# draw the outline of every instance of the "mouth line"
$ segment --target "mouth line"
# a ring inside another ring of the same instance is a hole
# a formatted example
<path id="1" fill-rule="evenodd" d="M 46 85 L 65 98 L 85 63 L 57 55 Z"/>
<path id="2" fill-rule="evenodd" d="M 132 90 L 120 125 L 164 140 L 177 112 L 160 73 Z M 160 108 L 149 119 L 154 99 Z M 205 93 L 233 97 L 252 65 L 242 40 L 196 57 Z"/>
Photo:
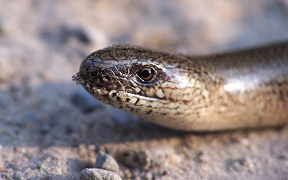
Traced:
<path id="1" fill-rule="evenodd" d="M 135 98 L 152 102 L 158 101 L 160 99 L 150 97 L 146 97 L 141 95 L 136 94 L 127 92 L 128 91 L 123 90 L 109 89 L 105 87 L 101 87 L 96 86 L 92 87 L 93 91 L 93 92 L 91 93 L 96 94 L 103 96 L 113 96 L 120 97 L 124 102 L 127 98 L 132 99 L 130 98 Z"/>
<path id="2" fill-rule="evenodd" d="M 142 100 L 144 100 L 152 102 L 158 101 L 159 99 L 152 97 L 148 97 L 132 93 L 126 91 L 122 89 L 115 89 L 108 86 L 102 86 L 104 85 L 96 81 L 92 82 L 87 82 L 83 76 L 78 73 L 77 74 L 73 76 L 73 81 L 74 81 L 78 84 L 79 84 L 83 87 L 89 92 L 93 95 L 108 96 L 114 94 L 122 99 L 132 98 L 136 98 Z"/>
<path id="3" fill-rule="evenodd" d="M 156 98 L 147 97 L 135 94 L 131 93 L 128 93 L 126 92 L 127 95 L 131 97 L 134 97 L 149 101 L 154 102 L 154 101 L 158 101 L 158 99 Z"/>

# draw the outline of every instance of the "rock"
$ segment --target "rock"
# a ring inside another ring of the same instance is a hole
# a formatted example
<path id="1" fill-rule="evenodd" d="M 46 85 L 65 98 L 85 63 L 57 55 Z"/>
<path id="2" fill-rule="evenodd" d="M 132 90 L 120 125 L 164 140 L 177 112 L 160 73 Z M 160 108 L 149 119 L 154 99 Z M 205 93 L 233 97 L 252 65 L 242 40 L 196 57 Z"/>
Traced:
<path id="1" fill-rule="evenodd" d="M 41 129 L 41 134 L 44 135 L 49 134 L 50 133 L 52 129 L 50 125 L 46 124 L 42 126 Z"/>
<path id="2" fill-rule="evenodd" d="M 106 170 L 95 168 L 85 168 L 87 169 L 82 170 L 80 174 L 80 180 L 122 180 L 122 179 L 119 175 L 114 172 L 113 172 Z"/>
<path id="3" fill-rule="evenodd" d="M 239 171 L 245 166 L 246 160 L 245 158 L 242 158 L 238 159 L 228 159 L 226 162 L 227 169 L 230 171 L 232 170 Z"/>
<path id="4" fill-rule="evenodd" d="M 96 162 L 94 167 L 97 168 L 99 168 L 107 170 L 114 172 L 118 173 L 117 172 L 119 171 L 119 167 L 115 159 L 110 155 L 108 155 L 102 152 L 99 152 L 99 153 L 97 157 Z"/>
<path id="5" fill-rule="evenodd" d="M 125 151 L 118 152 L 117 155 L 116 159 L 120 162 L 125 166 L 129 167 L 130 168 L 143 168 L 148 166 L 150 161 L 149 160 L 148 153 L 145 151 L 139 150 L 141 151 L 127 150 L 123 150 Z"/>
<path id="6" fill-rule="evenodd" d="M 81 27 L 74 27 L 67 25 L 62 24 L 57 28 L 53 28 L 51 29 L 47 28 L 43 28 L 40 32 L 39 34 L 41 38 L 47 42 L 49 44 L 59 46 L 57 47 L 68 45 L 66 44 L 70 42 L 70 39 L 75 39 L 80 42 L 87 45 L 91 44 L 92 41 L 89 35 L 86 31 L 86 30 Z"/>
<path id="7" fill-rule="evenodd" d="M 2 22 L 0 20 L 0 36 L 3 35 L 4 35 L 4 28 Z"/>
<path id="8" fill-rule="evenodd" d="M 153 175 L 151 171 L 146 171 L 148 172 L 144 172 L 144 174 L 141 178 L 141 179 L 146 180 L 152 180 L 153 179 Z"/>
<path id="9" fill-rule="evenodd" d="M 87 45 L 91 44 L 91 39 L 85 30 L 86 29 L 80 28 L 82 27 L 78 27 L 74 29 L 72 35 L 74 35 L 74 37 L 75 37 L 81 42 L 84 44 L 88 44 Z"/>

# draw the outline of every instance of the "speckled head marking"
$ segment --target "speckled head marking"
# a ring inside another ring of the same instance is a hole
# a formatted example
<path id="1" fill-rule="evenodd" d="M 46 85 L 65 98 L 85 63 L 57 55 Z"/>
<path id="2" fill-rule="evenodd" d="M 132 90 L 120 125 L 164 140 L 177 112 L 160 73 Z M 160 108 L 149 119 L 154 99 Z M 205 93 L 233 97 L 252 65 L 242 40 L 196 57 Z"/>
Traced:
<path id="1" fill-rule="evenodd" d="M 186 114 L 191 112 L 184 109 L 190 105 L 192 100 L 198 104 L 194 106 L 200 108 L 200 99 L 204 96 L 203 92 L 204 85 L 200 80 L 196 68 L 194 73 L 191 73 L 191 66 L 189 69 L 187 64 L 179 62 L 179 58 L 186 60 L 184 56 L 178 55 L 168 55 L 162 52 L 158 52 L 130 46 L 113 46 L 97 51 L 89 55 L 81 64 L 79 73 L 75 79 L 81 85 L 96 98 L 106 103 L 128 111 L 136 113 L 145 118 L 154 119 L 164 115 L 168 121 L 169 114 L 173 115 L 178 114 Z M 164 121 L 157 124 L 168 124 Z M 157 110 L 161 107 L 161 111 Z"/>
<path id="2" fill-rule="evenodd" d="M 288 118 L 288 43 L 281 43 L 276 45 L 206 56 L 187 56 L 165 52 L 161 52 L 130 46 L 113 46 L 94 52 L 84 59 L 74 80 L 81 85 L 92 95 L 97 99 L 111 105 L 139 115 L 145 119 L 163 126 L 183 130 L 207 130 L 205 131 L 278 125 L 287 122 Z"/>

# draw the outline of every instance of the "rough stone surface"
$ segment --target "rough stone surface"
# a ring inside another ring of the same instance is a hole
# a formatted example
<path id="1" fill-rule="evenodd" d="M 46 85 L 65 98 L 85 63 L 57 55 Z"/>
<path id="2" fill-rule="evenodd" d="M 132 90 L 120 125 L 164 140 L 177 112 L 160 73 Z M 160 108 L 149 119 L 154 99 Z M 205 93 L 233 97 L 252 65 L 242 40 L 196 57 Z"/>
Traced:
<path id="1" fill-rule="evenodd" d="M 103 153 L 104 152 L 99 152 L 97 156 L 95 166 L 93 167 L 103 169 L 114 172 L 118 173 L 117 172 L 119 171 L 119 167 L 115 159 L 110 155 Z"/>
<path id="2" fill-rule="evenodd" d="M 117 174 L 113 172 L 106 170 L 94 168 L 87 168 L 83 170 L 82 170 L 80 174 L 80 180 L 122 180 L 120 176 Z"/>
<path id="3" fill-rule="evenodd" d="M 116 158 L 119 168 L 119 175 L 124 179 L 247 179 L 263 180 L 278 179 L 286 180 L 288 176 L 288 128 L 225 132 L 210 134 L 185 133 L 162 128 L 144 121 L 140 121 L 131 114 L 124 113 L 102 104 L 100 109 L 93 99 L 86 100 L 89 96 L 76 95 L 82 88 L 71 81 L 71 77 L 77 72 L 82 59 L 95 50 L 117 43 L 133 44 L 141 46 L 157 48 L 192 54 L 199 54 L 241 48 L 276 41 L 288 40 L 288 0 L 192 0 L 188 1 L 158 0 L 137 1 L 133 0 L 54 0 L 46 1 L 24 0 L 0 0 L 0 147 L 0 179 L 78 179 L 81 170 L 94 167 L 96 156 L 100 150 Z"/>

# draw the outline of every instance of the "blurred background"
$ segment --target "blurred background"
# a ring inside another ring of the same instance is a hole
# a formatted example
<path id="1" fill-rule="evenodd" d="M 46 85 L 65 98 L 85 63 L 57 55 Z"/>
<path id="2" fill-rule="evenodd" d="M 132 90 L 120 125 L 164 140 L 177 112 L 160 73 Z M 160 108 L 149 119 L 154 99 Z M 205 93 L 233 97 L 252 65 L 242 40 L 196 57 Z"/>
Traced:
<path id="1" fill-rule="evenodd" d="M 24 0 L 0 0 L 0 179 L 27 179 L 31 178 L 64 179 L 76 179 L 83 168 L 93 166 L 98 151 L 102 150 L 115 156 L 120 166 L 120 175 L 125 178 L 158 179 L 185 179 L 193 177 L 195 179 L 208 179 L 216 176 L 220 179 L 233 177 L 241 179 L 252 177 L 256 179 L 285 179 L 288 175 L 288 155 L 287 128 L 279 130 L 269 130 L 258 132 L 236 132 L 198 136 L 190 133 L 182 133 L 162 128 L 140 120 L 135 116 L 102 104 L 92 98 L 79 86 L 72 82 L 72 76 L 77 72 L 82 59 L 95 50 L 114 44 L 122 43 L 192 54 L 201 54 L 242 48 L 274 42 L 288 40 L 288 0 L 204 0 L 200 1 L 196 0 L 148 0 L 144 1 L 122 0 Z M 121 158 L 126 151 L 134 151 L 126 156 L 138 159 L 135 164 L 130 164 Z M 145 151 L 145 157 L 137 157 L 140 150 Z M 141 158 L 148 161 L 141 164 Z"/>

